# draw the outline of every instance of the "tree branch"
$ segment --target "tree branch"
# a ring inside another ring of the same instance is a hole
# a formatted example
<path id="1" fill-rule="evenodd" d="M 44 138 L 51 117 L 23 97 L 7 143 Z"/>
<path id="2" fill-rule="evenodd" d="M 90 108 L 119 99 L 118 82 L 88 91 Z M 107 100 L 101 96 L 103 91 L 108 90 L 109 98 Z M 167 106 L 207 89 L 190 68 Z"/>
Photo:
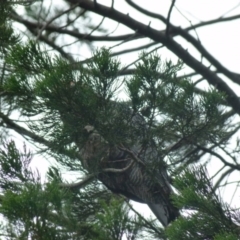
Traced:
<path id="1" fill-rule="evenodd" d="M 60 17 L 65 14 L 77 7 L 77 4 L 76 4 L 72 6 L 68 9 L 64 11 L 59 13 L 59 14 L 56 15 L 52 18 L 46 22 L 47 23 L 43 25 L 39 31 L 37 37 L 38 40 L 39 38 L 44 30 L 45 30 L 47 26 L 49 26 L 52 22 Z"/>
<path id="2" fill-rule="evenodd" d="M 84 8 L 88 10 L 107 17 L 121 23 L 135 31 L 137 31 L 140 35 L 147 36 L 154 41 L 159 42 L 166 46 L 168 49 L 174 53 L 180 58 L 190 67 L 200 74 L 212 85 L 216 87 L 219 91 L 224 92 L 227 96 L 226 98 L 229 103 L 238 114 L 240 114 L 240 103 L 239 99 L 233 90 L 218 76 L 203 64 L 196 59 L 178 43 L 164 34 L 164 32 L 160 31 L 154 29 L 149 26 L 135 20 L 129 16 L 122 13 L 112 8 L 107 7 L 103 5 L 86 0 L 67 0 L 74 4 L 78 3 L 80 7 Z"/>
<path id="3" fill-rule="evenodd" d="M 67 155 L 63 148 L 58 148 L 55 143 L 52 143 L 44 139 L 43 137 L 39 136 L 32 132 L 22 127 L 17 124 L 6 115 L 1 112 L 0 113 L 0 118 L 6 126 L 8 128 L 13 130 L 19 134 L 24 137 L 27 137 L 34 141 L 34 142 L 42 144 L 52 150 L 61 154 Z M 27 140 L 29 140 L 28 138 Z"/>
<path id="4" fill-rule="evenodd" d="M 66 58 L 68 60 L 72 63 L 75 62 L 74 58 L 69 54 L 65 52 L 62 48 L 63 47 L 60 47 L 54 43 L 55 42 L 49 40 L 49 39 L 42 35 L 41 35 L 37 38 L 40 40 L 46 43 L 47 44 L 62 55 L 62 57 Z M 29 27 L 28 26 L 29 31 L 34 35 L 37 36 L 37 32 L 33 29 Z"/>
<path id="5" fill-rule="evenodd" d="M 219 185 L 226 176 L 230 174 L 237 169 L 230 168 L 228 169 L 223 173 L 222 174 L 214 185 L 213 187 L 213 191 L 215 192 Z"/>
<path id="6" fill-rule="evenodd" d="M 129 39 L 134 40 L 144 37 L 139 34 L 134 33 L 132 34 L 127 34 L 116 36 L 109 37 L 108 35 L 104 36 L 95 36 L 87 34 L 82 34 L 77 31 L 64 29 L 62 29 L 61 25 L 60 27 L 52 25 L 50 25 L 44 26 L 46 25 L 40 23 L 34 22 L 29 21 L 21 17 L 17 14 L 16 13 L 12 13 L 11 16 L 12 19 L 18 22 L 23 24 L 27 27 L 30 27 L 34 29 L 45 26 L 45 31 L 46 30 L 53 32 L 64 34 L 77 38 L 81 40 L 94 41 L 121 41 Z"/>
<path id="7" fill-rule="evenodd" d="M 166 34 L 168 37 L 169 33 L 170 19 L 172 10 L 173 10 L 174 5 L 176 0 L 172 0 L 172 1 L 168 14 L 167 19 L 166 30 Z"/>
<path id="8" fill-rule="evenodd" d="M 24 128 L 20 126 L 15 123 L 6 115 L 1 112 L 0 113 L 0 117 L 9 129 L 11 129 L 15 131 L 21 135 L 21 136 L 25 136 L 29 137 L 33 140 L 39 143 L 44 144 L 44 145 L 50 147 L 48 146 L 52 146 L 51 145 L 48 141 L 43 138 Z"/>
<path id="9" fill-rule="evenodd" d="M 185 31 L 189 31 L 194 29 L 206 26 L 213 24 L 224 22 L 230 21 L 238 19 L 240 19 L 240 14 L 232 16 L 231 17 L 219 18 L 207 21 L 201 22 L 197 24 L 191 26 L 184 29 Z"/>
<path id="10" fill-rule="evenodd" d="M 240 84 L 240 76 L 237 74 L 233 73 L 226 68 L 215 58 L 201 45 L 202 44 L 187 32 L 190 30 L 192 30 L 202 26 L 211 25 L 209 24 L 217 23 L 217 20 L 213 20 L 198 24 L 192 26 L 185 29 L 182 29 L 173 25 L 169 23 L 168 19 L 167 19 L 161 15 L 153 13 L 141 8 L 130 0 L 126 0 L 127 2 L 137 10 L 151 17 L 153 17 L 162 21 L 163 23 L 167 25 L 167 29 L 169 33 L 173 36 L 180 35 L 186 40 L 192 44 L 202 55 L 204 57 L 213 65 L 217 68 L 218 71 L 224 74 L 228 77 L 234 82 Z M 240 18 L 240 15 L 235 15 L 235 16 L 227 18 L 222 19 L 218 19 L 219 22 L 224 20 L 228 21 L 238 19 Z M 171 7 L 174 3 L 174 1 L 173 1 Z"/>
<path id="11" fill-rule="evenodd" d="M 231 167 L 231 168 L 236 170 L 240 170 L 240 166 L 239 164 L 237 165 L 232 164 L 225 160 L 222 156 L 215 152 L 205 147 L 201 146 L 197 144 L 194 144 L 196 147 L 204 151 L 205 152 L 209 153 L 214 156 L 221 160 L 225 165 Z"/>
<path id="12" fill-rule="evenodd" d="M 146 49 L 153 46 L 159 44 L 155 42 L 151 42 L 153 43 L 146 44 L 139 47 L 128 49 L 123 50 L 118 52 L 115 52 L 111 53 L 111 56 L 118 56 L 122 54 L 130 53 L 136 51 L 143 50 L 141 49 Z"/>

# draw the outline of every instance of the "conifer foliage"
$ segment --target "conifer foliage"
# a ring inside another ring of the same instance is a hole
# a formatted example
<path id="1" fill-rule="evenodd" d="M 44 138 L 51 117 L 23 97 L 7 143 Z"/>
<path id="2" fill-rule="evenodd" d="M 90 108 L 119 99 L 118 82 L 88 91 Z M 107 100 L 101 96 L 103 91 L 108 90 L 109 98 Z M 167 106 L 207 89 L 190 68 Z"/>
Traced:
<path id="1" fill-rule="evenodd" d="M 235 110 L 234 100 L 229 100 L 228 92 L 212 86 L 205 90 L 198 89 L 189 76 L 179 74 L 185 65 L 181 59 L 176 63 L 165 59 L 157 54 L 144 51 L 140 54 L 134 70 L 129 76 L 126 72 L 126 67 L 113 54 L 108 48 L 100 48 L 94 52 L 91 58 L 84 61 L 75 61 L 73 57 L 56 47 L 57 41 L 52 41 L 52 47 L 57 51 L 51 54 L 41 42 L 47 42 L 48 36 L 38 35 L 37 40 L 32 37 L 28 39 L 21 38 L 14 30 L 13 23 L 18 18 L 14 8 L 20 3 L 25 5 L 25 11 L 34 19 L 34 2 L 25 1 L 21 2 L 3 1 L 0 5 L 0 26 L 1 32 L 0 41 L 1 57 L 0 102 L 0 204 L 1 224 L 0 233 L 1 239 L 71 239 L 116 240 L 126 239 L 130 240 L 141 239 L 191 239 L 238 240 L 240 235 L 240 218 L 238 210 L 226 204 L 218 193 L 218 189 L 224 177 L 219 177 L 216 185 L 208 174 L 206 155 L 217 157 L 230 169 L 228 173 L 239 170 L 239 164 L 234 156 L 235 162 L 229 162 L 216 151 L 225 147 L 231 137 L 237 130 L 231 118 Z M 156 182 L 156 169 L 166 168 L 170 176 L 170 181 L 175 193 L 171 197 L 171 202 L 180 212 L 180 216 L 165 229 L 160 224 L 157 220 L 143 216 L 134 209 L 131 202 L 120 194 L 114 194 L 98 181 L 98 175 L 107 171 L 118 175 L 116 169 L 98 169 L 101 159 L 95 159 L 89 172 L 82 165 L 83 158 L 81 150 L 88 139 L 87 125 L 93 126 L 101 135 L 109 146 L 121 147 L 134 145 L 140 130 L 128 123 L 131 113 L 138 114 L 144 119 L 145 131 L 144 143 L 147 147 L 150 141 L 155 143 L 158 155 L 162 160 L 161 164 L 153 159 L 141 165 L 149 175 L 151 180 Z M 40 167 L 42 159 L 49 159 L 50 166 L 44 179 L 41 172 L 31 168 L 32 158 L 37 159 Z M 78 12 L 76 6 L 67 1 L 74 15 L 81 16 L 85 19 L 89 17 L 84 11 Z M 78 177 L 72 184 L 63 175 L 66 171 Z M 22 145 L 16 142 L 16 136 L 24 138 Z M 34 36 L 34 30 L 25 22 Z M 98 28 L 99 32 L 105 32 L 103 28 Z M 68 24 L 75 21 L 68 18 Z M 34 146 L 32 151 L 29 151 L 30 146 Z"/>

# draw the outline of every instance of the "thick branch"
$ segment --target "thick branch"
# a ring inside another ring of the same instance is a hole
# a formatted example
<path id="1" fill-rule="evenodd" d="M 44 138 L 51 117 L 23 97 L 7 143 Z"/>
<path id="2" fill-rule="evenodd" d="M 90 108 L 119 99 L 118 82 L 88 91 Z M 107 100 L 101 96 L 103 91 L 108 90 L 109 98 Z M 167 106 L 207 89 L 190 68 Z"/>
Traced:
<path id="1" fill-rule="evenodd" d="M 211 24 L 218 21 L 211 20 L 211 21 L 198 24 L 185 29 L 182 29 L 178 27 L 173 26 L 172 24 L 168 23 L 167 19 L 162 16 L 158 14 L 151 13 L 134 4 L 132 1 L 126 1 L 133 6 L 138 10 L 152 17 L 159 19 L 168 25 L 169 32 L 171 33 L 171 36 L 175 36 L 180 35 L 185 39 L 191 43 L 210 63 L 216 67 L 218 71 L 224 74 L 228 77 L 233 81 L 240 84 L 240 78 L 238 74 L 233 73 L 227 69 L 216 59 L 201 45 L 202 44 L 187 32 L 188 30 L 195 29 L 203 24 L 205 27 L 208 23 Z M 67 34 L 82 40 L 95 41 L 125 41 L 129 39 L 134 40 L 143 37 L 138 34 L 129 34 L 118 36 L 108 37 L 110 36 L 91 36 L 91 34 L 82 34 L 76 31 L 67 30 L 60 27 L 50 25 L 46 25 L 39 23 L 34 23 L 24 19 L 15 13 L 11 15 L 13 19 L 24 24 L 25 26 L 33 28 L 43 28 L 49 31 L 56 32 L 63 34 Z M 230 20 L 239 18 L 239 15 L 231 17 L 225 19 Z M 223 21 L 223 19 L 219 19 L 219 21 Z M 46 38 L 44 41 L 46 42 Z"/>
<path id="2" fill-rule="evenodd" d="M 12 129 L 13 130 L 22 136 L 25 137 L 29 138 L 35 142 L 38 143 L 42 144 L 47 147 L 54 151 L 55 151 L 61 154 L 67 155 L 66 151 L 62 148 L 61 149 L 56 146 L 56 144 L 50 142 L 44 139 L 43 137 L 39 136 L 32 132 L 22 127 L 17 124 L 6 115 L 1 112 L 0 113 L 0 118 L 4 124 L 5 124 L 8 129 Z"/>
<path id="3" fill-rule="evenodd" d="M 7 128 L 11 129 L 15 131 L 20 134 L 20 135 L 29 137 L 33 140 L 37 142 L 45 145 L 46 146 L 50 146 L 50 143 L 46 140 L 43 138 L 20 126 L 15 123 L 7 116 L 1 112 L 0 113 L 0 117 L 5 124 L 6 124 Z"/>
<path id="4" fill-rule="evenodd" d="M 149 26 L 135 20 L 128 15 L 126 15 L 112 8 L 106 7 L 106 6 L 89 1 L 85 0 L 67 0 L 74 4 L 78 3 L 80 7 L 84 8 L 88 10 L 107 17 L 123 24 L 128 27 L 137 32 L 141 35 L 146 36 L 157 42 L 159 42 L 163 44 L 170 50 L 174 53 L 181 59 L 190 67 L 203 76 L 209 83 L 215 87 L 220 91 L 225 93 L 227 96 L 227 100 L 229 103 L 238 114 L 240 114 L 240 102 L 237 96 L 233 90 L 218 76 L 208 68 L 196 59 L 186 50 L 179 44 L 170 37 L 166 36 L 164 32 L 155 30 Z"/>
<path id="5" fill-rule="evenodd" d="M 226 68 L 215 58 L 203 47 L 199 41 L 195 39 L 192 35 L 187 32 L 190 30 L 192 30 L 202 26 L 204 26 L 223 21 L 228 21 L 238 19 L 240 18 L 240 15 L 233 16 L 228 18 L 221 18 L 194 25 L 185 29 L 180 28 L 173 25 L 169 22 L 169 19 L 167 19 L 163 16 L 158 14 L 153 13 L 141 8 L 130 0 L 126 0 L 129 4 L 137 10 L 149 16 L 160 20 L 165 24 L 167 25 L 167 36 L 169 32 L 172 36 L 174 36 L 179 35 L 192 44 L 201 54 L 204 57 L 213 65 L 217 68 L 218 71 L 224 74 L 228 77 L 234 82 L 235 82 L 240 85 L 240 78 L 238 74 L 233 73 Z M 171 7 L 172 5 L 173 7 L 174 1 L 173 0 Z"/>
<path id="6" fill-rule="evenodd" d="M 180 36 L 181 36 L 186 40 L 192 44 L 201 54 L 204 57 L 216 68 L 219 73 L 223 73 L 224 74 L 234 82 L 238 84 L 240 84 L 240 78 L 237 74 L 233 73 L 226 68 L 215 58 L 205 49 L 201 43 L 190 34 L 186 31 L 180 28 L 175 28 L 174 26 L 174 31 L 178 32 Z"/>

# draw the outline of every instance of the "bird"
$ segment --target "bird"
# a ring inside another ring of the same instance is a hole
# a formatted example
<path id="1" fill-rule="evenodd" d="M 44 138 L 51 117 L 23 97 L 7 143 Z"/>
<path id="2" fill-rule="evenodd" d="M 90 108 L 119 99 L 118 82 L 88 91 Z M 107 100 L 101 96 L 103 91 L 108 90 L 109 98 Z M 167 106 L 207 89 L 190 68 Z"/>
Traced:
<path id="1" fill-rule="evenodd" d="M 172 203 L 170 196 L 174 193 L 172 189 L 166 167 L 158 151 L 157 146 L 153 139 L 146 141 L 147 125 L 143 116 L 138 112 L 134 112 L 130 107 L 125 104 L 116 103 L 114 107 L 115 114 L 113 114 L 119 125 L 115 128 L 114 135 L 120 134 L 121 141 L 114 143 L 104 137 L 104 133 L 98 130 L 96 126 L 90 125 L 86 125 L 84 129 L 87 136 L 84 144 L 81 148 L 81 158 L 83 167 L 92 173 L 95 173 L 98 179 L 110 190 L 114 193 L 122 195 L 131 200 L 141 203 L 147 204 L 151 210 L 164 227 L 167 226 L 179 216 L 179 211 Z"/>

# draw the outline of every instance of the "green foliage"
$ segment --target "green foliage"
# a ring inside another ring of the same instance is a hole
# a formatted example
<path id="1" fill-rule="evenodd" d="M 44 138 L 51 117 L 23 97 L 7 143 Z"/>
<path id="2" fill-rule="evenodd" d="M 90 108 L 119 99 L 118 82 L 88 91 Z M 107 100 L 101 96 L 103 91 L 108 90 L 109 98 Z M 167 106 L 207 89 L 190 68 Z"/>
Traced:
<path id="1" fill-rule="evenodd" d="M 120 82 L 116 80 L 116 75 L 120 68 L 119 62 L 110 58 L 109 52 L 105 49 L 97 51 L 92 59 L 95 61 L 87 63 L 87 67 L 80 66 L 77 70 L 66 61 L 56 57 L 51 59 L 31 42 L 23 46 L 17 46 L 12 49 L 8 57 L 8 63 L 12 65 L 16 69 L 16 73 L 9 77 L 4 86 L 6 92 L 16 97 L 16 106 L 20 107 L 21 114 L 24 116 L 35 116 L 42 114 L 40 121 L 41 125 L 29 122 L 29 127 L 38 134 L 40 133 L 55 144 L 64 147 L 76 140 L 82 141 L 80 133 L 87 124 L 92 124 L 98 127 L 100 131 L 111 120 L 107 117 L 116 113 L 115 106 L 110 107 L 115 92 L 118 88 Z M 120 123 L 123 122 L 118 118 L 114 118 Z M 110 126 L 116 126 L 114 120 Z M 8 100 L 11 101 L 11 96 Z"/>
<path id="2" fill-rule="evenodd" d="M 70 195 L 64 190 L 60 189 L 56 182 L 50 182 L 43 186 L 40 181 L 38 173 L 34 173 L 30 170 L 29 165 L 31 161 L 31 156 L 24 146 L 24 153 L 20 153 L 17 149 L 13 141 L 12 141 L 6 145 L 6 149 L 1 150 L 0 158 L 1 162 L 1 186 L 2 190 L 1 195 L 1 200 L 0 211 L 2 215 L 8 221 L 5 225 L 8 232 L 12 237 L 24 239 L 36 236 L 41 236 L 40 239 L 63 239 L 61 231 L 56 228 L 60 225 L 55 220 L 57 215 L 62 216 L 63 202 L 66 206 L 70 199 Z"/>
<path id="3" fill-rule="evenodd" d="M 239 239 L 238 235 L 233 234 L 228 232 L 225 232 L 221 233 L 215 236 L 214 239 L 215 240 L 237 240 Z"/>
<path id="4" fill-rule="evenodd" d="M 9 107 L 6 112 L 10 115 L 15 109 L 20 114 L 20 118 L 26 120 L 26 124 L 34 142 L 45 144 L 43 151 L 56 159 L 62 166 L 71 170 L 81 171 L 79 151 L 88 137 L 84 129 L 85 125 L 91 125 L 112 145 L 122 143 L 131 145 L 137 141 L 139 129 L 129 124 L 133 113 L 139 112 L 144 116 L 146 132 L 146 145 L 154 139 L 163 160 L 167 159 L 179 173 L 176 177 L 174 185 L 180 193 L 172 199 L 179 209 L 191 210 L 187 216 L 182 216 L 167 228 L 166 233 L 169 239 L 237 239 L 239 232 L 235 224 L 238 218 L 228 206 L 222 203 L 219 197 L 215 194 L 210 181 L 203 168 L 188 170 L 183 170 L 186 163 L 199 161 L 200 157 L 193 155 L 207 145 L 217 144 L 227 135 L 226 120 L 223 113 L 225 109 L 222 105 L 225 95 L 212 89 L 199 93 L 189 79 L 177 77 L 183 66 L 181 62 L 174 64 L 170 61 L 165 62 L 157 55 L 141 54 L 141 61 L 136 66 L 136 73 L 129 78 L 118 77 L 122 66 L 117 59 L 111 58 L 111 53 L 104 48 L 95 52 L 91 61 L 77 65 L 56 56 L 51 56 L 35 43 L 31 41 L 25 44 L 20 43 L 9 47 L 6 62 L 13 70 L 4 80 L 0 90 L 4 92 L 3 102 Z M 43 239 L 113 239 L 120 240 L 124 235 L 129 240 L 143 238 L 143 230 L 149 233 L 149 240 L 153 235 L 164 240 L 163 232 L 150 221 L 145 221 L 141 218 L 129 217 L 129 209 L 122 200 L 114 197 L 95 181 L 84 188 L 70 190 L 64 187 L 60 169 L 53 167 L 49 169 L 47 182 L 42 183 L 39 174 L 30 170 L 31 155 L 25 148 L 22 154 L 11 140 L 0 151 L 0 162 L 1 166 L 0 179 L 1 194 L 0 199 L 0 212 L 7 222 L 5 226 L 7 233 L 14 239 L 38 238 Z M 126 86 L 128 101 L 120 101 L 117 94 L 122 85 Z M 159 163 L 151 162 L 150 170 L 160 168 Z"/>
<path id="5" fill-rule="evenodd" d="M 228 205 L 223 203 L 213 190 L 212 185 L 206 173 L 206 169 L 202 167 L 187 169 L 183 171 L 183 173 L 176 177 L 174 186 L 178 189 L 179 193 L 178 195 L 174 195 L 173 198 L 175 205 L 181 209 L 192 210 L 187 213 L 187 216 L 182 216 L 176 221 L 169 226 L 166 232 L 169 239 L 223 239 L 225 235 L 227 239 L 236 239 L 239 234 L 239 228 L 235 225 L 236 217 L 233 213 L 236 211 L 230 209 Z"/>
<path id="6" fill-rule="evenodd" d="M 26 147 L 24 144 L 24 153 L 20 153 L 18 149 L 16 147 L 14 142 L 12 141 L 11 141 L 5 145 L 5 149 L 0 149 L 0 163 L 1 167 L 0 178 L 0 184 L 1 188 L 8 189 L 9 189 L 15 186 L 13 185 L 8 185 L 9 183 L 8 181 L 10 177 L 10 179 L 14 179 L 17 181 L 26 182 L 33 178 L 32 174 L 26 169 L 28 168 L 31 161 L 31 157 L 30 153 L 26 151 Z"/>
<path id="7" fill-rule="evenodd" d="M 0 8 L 0 33 L 1 31 L 0 38 L 0 51 L 1 55 L 5 53 L 9 47 L 10 46 L 16 44 L 19 40 L 19 36 L 15 35 L 10 22 L 9 15 L 11 11 L 13 3 L 14 2 L 6 1 L 1 1 Z"/>
<path id="8" fill-rule="evenodd" d="M 159 148 L 159 154 L 166 156 L 169 161 L 175 166 L 179 164 L 180 168 L 173 167 L 176 172 L 183 166 L 185 168 L 185 163 L 194 162 L 201 159 L 193 154 L 187 154 L 190 152 L 194 153 L 193 149 L 210 144 L 216 144 L 227 134 L 226 123 L 223 113 L 225 108 L 221 105 L 224 101 L 225 95 L 213 89 L 200 93 L 196 90 L 195 86 L 190 80 L 183 77 L 179 78 L 178 73 L 182 68 L 181 61 L 174 65 L 172 62 L 164 62 L 156 55 L 150 55 L 142 54 L 141 61 L 136 66 L 136 74 L 131 78 L 127 80 L 127 91 L 131 100 L 132 106 L 135 111 L 140 112 L 144 115 L 149 127 L 147 138 L 151 139 L 154 138 L 158 144 Z"/>
<path id="9" fill-rule="evenodd" d="M 144 107 L 148 107 L 151 109 L 151 113 L 149 117 L 155 118 L 157 116 L 161 117 L 163 124 L 171 131 L 177 132 L 186 138 L 190 138 L 196 135 L 202 134 L 205 141 L 211 138 L 211 134 L 215 136 L 215 139 L 221 133 L 220 129 L 222 128 L 223 124 L 219 118 L 221 119 L 222 111 L 219 104 L 223 102 L 224 96 L 214 90 L 210 90 L 202 95 L 196 94 L 194 85 L 189 79 L 179 78 L 177 77 L 178 71 L 182 69 L 182 63 L 178 62 L 175 66 L 170 62 L 163 62 L 157 55 L 147 56 L 143 55 L 141 58 L 142 62 L 136 65 L 136 75 L 127 82 L 127 88 L 134 108 L 140 109 Z M 205 135 L 209 132 L 209 136 Z"/>
<path id="10" fill-rule="evenodd" d="M 72 141 L 65 136 L 69 135 L 72 139 L 76 139 L 82 131 L 83 127 L 89 124 L 93 125 L 108 139 L 107 133 L 117 131 L 116 124 L 129 133 L 130 129 L 123 122 L 123 114 L 117 113 L 114 101 L 118 87 L 126 81 L 130 100 L 129 105 L 136 111 L 141 111 L 145 108 L 151 109 L 145 117 L 148 125 L 154 128 L 149 137 L 153 137 L 160 140 L 165 139 L 167 144 L 182 138 L 191 145 L 216 141 L 225 134 L 222 111 L 219 105 L 224 99 L 223 95 L 213 90 L 207 92 L 201 95 L 197 95 L 194 90 L 194 85 L 187 79 L 177 79 L 177 73 L 182 67 L 181 62 L 174 65 L 170 62 L 164 62 L 156 55 L 148 56 L 142 55 L 142 63 L 138 64 L 135 76 L 128 80 L 120 79 L 117 75 L 120 70 L 120 62 L 111 58 L 108 50 L 104 49 L 96 51 L 91 61 L 81 67 L 72 66 L 66 61 L 56 57 L 51 58 L 40 50 L 35 44 L 31 42 L 23 46 L 19 45 L 13 48 L 7 59 L 17 71 L 5 82 L 5 90 L 18 97 L 17 106 L 21 107 L 21 113 L 26 116 L 43 114 L 41 127 L 31 124 L 31 129 L 37 132 L 41 131 L 45 137 L 48 136 L 51 141 L 60 142 L 64 145 Z M 115 139 L 116 142 L 122 139 Z M 117 111 L 121 113 L 121 108 Z M 82 141 L 81 137 L 78 141 Z"/>
<path id="11" fill-rule="evenodd" d="M 138 218 L 134 217 L 129 217 L 129 208 L 124 203 L 121 199 L 112 199 L 110 205 L 105 202 L 102 202 L 102 213 L 97 214 L 97 220 L 94 226 L 95 231 L 99 233 L 99 235 L 97 239 L 102 240 L 121 240 L 124 235 L 126 239 L 131 240 L 138 238 L 141 233 L 142 224 Z"/>
<path id="12" fill-rule="evenodd" d="M 43 72 L 51 70 L 52 66 L 51 61 L 49 55 L 40 49 L 39 45 L 38 45 L 32 41 L 27 42 L 29 43 L 24 44 L 20 43 L 15 45 L 11 47 L 10 51 L 6 59 L 7 63 L 13 65 L 17 74 L 25 74 L 26 76 L 31 75 L 37 75 L 42 73 Z"/>
<path id="13" fill-rule="evenodd" d="M 8 233 L 6 234 L 13 239 L 25 239 L 29 238 L 34 239 L 95 239 L 121 239 L 120 236 L 127 235 L 129 240 L 136 237 L 141 229 L 141 225 L 137 224 L 137 220 L 128 216 L 129 210 L 122 200 L 112 199 L 108 192 L 97 189 L 94 185 L 88 186 L 86 190 L 76 191 L 69 191 L 64 187 L 61 186 L 62 177 L 56 168 L 50 169 L 48 174 L 49 178 L 47 183 L 43 184 L 38 174 L 34 175 L 29 166 L 31 160 L 31 156 L 29 152 L 20 153 L 16 148 L 12 140 L 1 152 L 1 185 L 2 189 L 0 199 L 0 212 L 5 220 L 3 227 L 3 231 Z"/>

